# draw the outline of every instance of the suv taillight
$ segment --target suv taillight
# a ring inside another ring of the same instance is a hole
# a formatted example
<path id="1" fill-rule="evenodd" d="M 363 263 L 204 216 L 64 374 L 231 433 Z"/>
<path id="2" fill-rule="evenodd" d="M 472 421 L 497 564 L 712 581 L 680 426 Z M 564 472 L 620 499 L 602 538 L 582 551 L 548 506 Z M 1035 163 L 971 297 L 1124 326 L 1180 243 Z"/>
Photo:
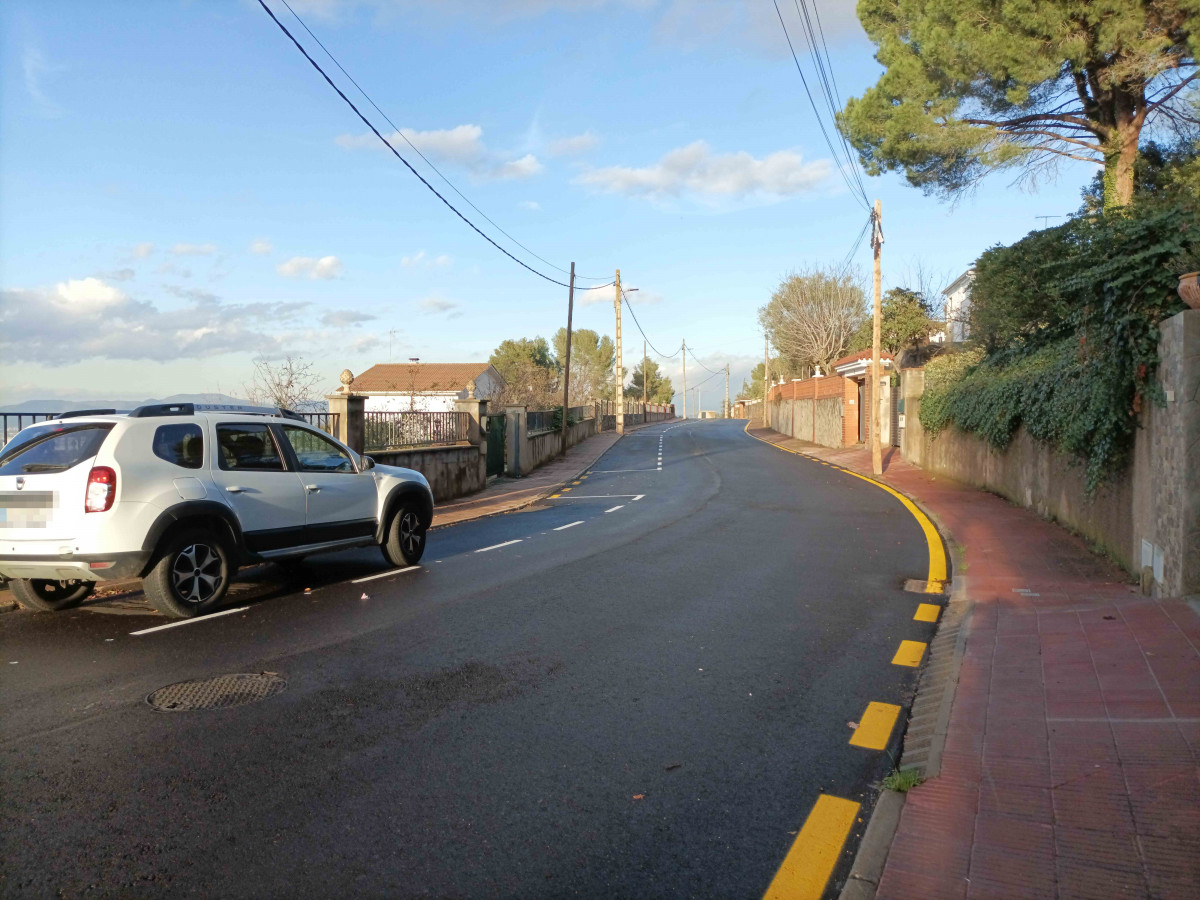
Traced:
<path id="1" fill-rule="evenodd" d="M 91 469 L 88 479 L 85 503 L 85 512 L 100 512 L 109 510 L 114 502 L 116 489 L 116 472 L 110 467 L 98 466 Z"/>

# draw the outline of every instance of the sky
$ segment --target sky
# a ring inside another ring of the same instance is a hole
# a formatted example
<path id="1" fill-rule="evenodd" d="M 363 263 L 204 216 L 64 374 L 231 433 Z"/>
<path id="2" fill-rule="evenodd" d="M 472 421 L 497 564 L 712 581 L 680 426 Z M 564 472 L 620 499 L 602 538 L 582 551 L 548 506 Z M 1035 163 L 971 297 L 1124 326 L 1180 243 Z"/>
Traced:
<path id="1" fill-rule="evenodd" d="M 378 362 L 482 362 L 503 339 L 551 335 L 566 322 L 567 290 L 506 258 L 439 201 L 354 115 L 254 0 L 107 3 L 9 0 L 0 10 L 0 404 L 35 398 L 111 399 L 209 392 L 242 394 L 257 357 L 301 356 L 335 389 L 343 368 L 358 373 Z M 265 2 L 415 168 L 497 242 L 556 281 L 576 262 L 580 288 L 622 278 L 645 336 L 666 355 L 688 342 L 688 386 L 730 364 L 732 397 L 764 352 L 756 312 L 790 271 L 842 262 L 866 220 L 825 145 L 770 0 L 293 0 L 293 8 L 386 115 L 495 226 L 460 199 L 364 100 L 278 0 Z M 906 284 L 919 267 L 948 284 L 983 251 L 1075 211 L 1092 169 L 1073 163 L 1033 190 L 1001 172 L 953 203 L 925 196 L 896 173 L 865 179 L 868 196 L 883 201 L 883 288 Z M 882 72 L 849 1 L 817 0 L 841 101 L 862 94 Z M 613 287 L 576 292 L 574 327 L 614 333 Z M 630 372 L 642 353 L 642 334 L 626 313 L 623 321 L 625 368 Z M 813 73 L 794 7 L 780 3 L 810 81 Z M 702 406 L 719 409 L 724 378 L 703 385 Z M 657 361 L 680 388 L 680 356 Z M 864 243 L 853 260 L 869 275 L 870 248 Z"/>

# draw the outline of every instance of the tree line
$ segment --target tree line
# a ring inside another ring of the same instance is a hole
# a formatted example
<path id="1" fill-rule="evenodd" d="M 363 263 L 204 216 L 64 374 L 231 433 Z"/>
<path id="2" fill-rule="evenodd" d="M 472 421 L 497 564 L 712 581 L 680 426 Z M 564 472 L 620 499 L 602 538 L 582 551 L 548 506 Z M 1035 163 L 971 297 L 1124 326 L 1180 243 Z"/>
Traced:
<path id="1" fill-rule="evenodd" d="M 508 339 L 501 342 L 488 359 L 505 380 L 505 389 L 492 402 L 497 405 L 525 405 L 532 409 L 551 409 L 561 405 L 563 396 L 563 373 L 566 356 L 566 328 L 560 328 L 549 343 L 544 337 Z M 612 338 L 590 329 L 577 329 L 572 332 L 570 361 L 569 406 L 579 406 L 598 400 L 612 400 L 614 396 L 615 347 Z M 656 362 L 639 360 L 633 371 L 631 384 L 624 388 L 625 396 L 631 400 L 641 401 L 645 382 L 647 403 L 670 404 L 674 395 L 674 388 L 670 379 L 662 374 Z"/>

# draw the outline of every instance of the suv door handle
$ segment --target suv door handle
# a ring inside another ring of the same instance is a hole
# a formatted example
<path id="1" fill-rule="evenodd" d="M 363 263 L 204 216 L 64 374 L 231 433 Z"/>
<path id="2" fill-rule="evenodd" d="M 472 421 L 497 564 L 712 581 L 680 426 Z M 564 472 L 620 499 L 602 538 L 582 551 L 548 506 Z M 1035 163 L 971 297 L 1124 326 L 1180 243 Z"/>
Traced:
<path id="1" fill-rule="evenodd" d="M 318 485 L 313 484 L 305 485 L 305 490 L 310 493 L 319 492 L 320 488 Z"/>
<path id="2" fill-rule="evenodd" d="M 227 492 L 236 493 L 245 492 L 247 488 L 240 486 L 234 485 L 230 485 L 225 488 Z"/>

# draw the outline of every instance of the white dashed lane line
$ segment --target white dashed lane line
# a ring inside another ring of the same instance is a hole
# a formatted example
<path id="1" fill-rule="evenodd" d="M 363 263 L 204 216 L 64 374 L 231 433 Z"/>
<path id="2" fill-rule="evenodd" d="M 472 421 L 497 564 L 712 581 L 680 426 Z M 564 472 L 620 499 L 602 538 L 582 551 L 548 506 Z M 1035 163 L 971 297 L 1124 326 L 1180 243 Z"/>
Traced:
<path id="1" fill-rule="evenodd" d="M 232 609 L 193 618 L 176 621 L 171 623 L 129 633 L 132 636 L 139 636 L 163 630 L 206 621 L 218 617 L 249 610 L 249 606 Z"/>
<path id="2" fill-rule="evenodd" d="M 583 520 L 579 520 L 553 529 L 555 531 L 559 531 L 564 530 L 581 524 L 585 524 Z"/>
<path id="3" fill-rule="evenodd" d="M 357 579 L 351 581 L 355 584 L 395 575 L 415 570 L 420 568 L 420 566 L 412 566 L 391 570 Z"/>
<path id="4" fill-rule="evenodd" d="M 523 539 L 516 539 L 476 550 L 476 553 L 489 551 L 522 542 Z"/>
<path id="5" fill-rule="evenodd" d="M 625 507 L 622 503 L 622 505 L 618 505 L 611 508 L 605 511 L 606 514 L 616 511 Z"/>

